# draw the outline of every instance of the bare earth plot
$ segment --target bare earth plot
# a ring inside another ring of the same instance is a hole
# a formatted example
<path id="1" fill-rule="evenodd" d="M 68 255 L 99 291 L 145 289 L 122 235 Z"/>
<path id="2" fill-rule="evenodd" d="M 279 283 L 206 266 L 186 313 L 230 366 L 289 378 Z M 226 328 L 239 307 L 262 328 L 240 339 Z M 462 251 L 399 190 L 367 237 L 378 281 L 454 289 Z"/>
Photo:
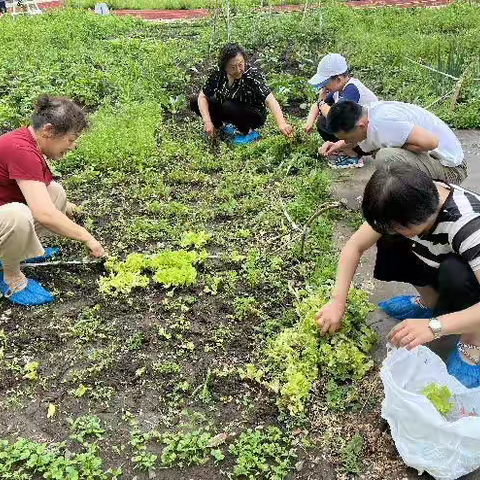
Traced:
<path id="1" fill-rule="evenodd" d="M 226 40 L 225 26 L 214 29 L 209 21 L 181 24 L 146 22 L 134 18 L 100 17 L 71 9 L 29 19 L 1 19 L 0 82 L 5 88 L 0 104 L 1 132 L 25 123 L 35 96 L 44 91 L 70 95 L 92 112 L 93 123 L 76 150 L 57 166 L 70 197 L 84 209 L 79 220 L 95 233 L 118 260 L 107 265 L 27 267 L 26 273 L 56 292 L 56 304 L 26 311 L 0 300 L 0 452 L 19 461 L 0 465 L 10 474 L 24 460 L 39 468 L 47 456 L 38 443 L 66 442 L 54 455 L 55 460 L 82 470 L 84 478 L 115 478 L 107 469 L 123 468 L 123 478 L 179 480 L 262 479 L 306 480 L 360 478 L 401 480 L 419 478 L 403 465 L 380 414 L 382 388 L 369 353 L 375 336 L 365 322 L 377 322 L 374 326 L 383 336 L 392 323 L 375 312 L 369 318 L 368 294 L 360 288 L 354 292 L 343 337 L 319 339 L 313 316 L 325 299 L 335 270 L 336 234 L 346 236 L 357 219 L 355 213 L 333 210 L 313 223 L 303 253 L 299 245 L 303 228 L 322 203 L 331 202 L 331 173 L 317 154 L 319 136 L 302 134 L 306 99 L 313 100 L 305 79 L 323 53 L 338 48 L 354 61 L 363 80 L 387 97 L 429 104 L 453 87 L 405 61 L 407 54 L 428 64 L 453 55 L 460 37 L 464 55 L 458 55 L 460 71 L 477 48 L 476 10 L 467 4 L 437 9 L 417 9 L 405 15 L 398 9 L 324 9 L 328 22 L 321 34 L 316 14 L 236 16 L 232 31 L 263 69 L 298 133 L 293 142 L 282 137 L 270 118 L 260 143 L 242 149 L 203 140 L 201 123 L 187 111 L 188 96 L 198 90 L 215 59 L 217 46 Z M 479 126 L 476 84 L 464 83 L 453 121 L 467 129 Z M 337 196 L 349 198 L 353 208 L 371 171 L 367 168 L 336 178 Z M 469 181 L 480 183 L 473 153 L 478 152 L 478 136 L 474 131 L 461 133 L 472 171 Z M 64 259 L 81 259 L 85 254 L 81 245 L 64 241 Z M 11 55 L 35 39 L 35 55 Z M 393 37 L 390 29 L 402 22 L 409 35 Z M 377 285 L 371 300 L 395 293 Z M 367 264 L 360 276 L 367 292 L 370 288 Z M 36 442 L 12 448 L 18 436 Z M 450 113 L 437 103 L 435 112 L 445 116 Z M 375 358 L 381 361 L 383 338 Z M 345 16 L 351 28 L 344 29 Z"/>

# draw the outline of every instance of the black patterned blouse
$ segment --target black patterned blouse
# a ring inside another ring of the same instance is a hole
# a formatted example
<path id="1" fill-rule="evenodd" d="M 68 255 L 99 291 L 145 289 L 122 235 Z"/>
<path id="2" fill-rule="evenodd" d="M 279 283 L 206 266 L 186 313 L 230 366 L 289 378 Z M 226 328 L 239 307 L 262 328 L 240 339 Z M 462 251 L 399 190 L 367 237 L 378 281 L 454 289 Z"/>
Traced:
<path id="1" fill-rule="evenodd" d="M 262 114 L 266 113 L 265 100 L 271 92 L 264 74 L 259 70 L 254 67 L 248 66 L 246 70 L 240 79 L 234 81 L 231 87 L 229 87 L 227 73 L 223 70 L 218 69 L 210 75 L 203 89 L 203 93 L 208 97 L 221 103 L 227 100 L 234 100 L 248 105 L 257 110 Z"/>

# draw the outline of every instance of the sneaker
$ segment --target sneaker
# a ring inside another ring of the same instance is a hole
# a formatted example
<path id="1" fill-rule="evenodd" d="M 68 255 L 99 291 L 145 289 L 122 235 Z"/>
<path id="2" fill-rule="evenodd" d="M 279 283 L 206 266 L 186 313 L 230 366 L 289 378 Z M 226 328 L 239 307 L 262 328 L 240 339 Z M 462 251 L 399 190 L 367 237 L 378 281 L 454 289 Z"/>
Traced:
<path id="1" fill-rule="evenodd" d="M 261 137 L 260 133 L 256 131 L 253 131 L 246 135 L 243 135 L 239 133 L 236 134 L 233 140 L 233 144 L 238 145 L 244 145 L 253 143 L 259 140 Z"/>
<path id="2" fill-rule="evenodd" d="M 398 320 L 403 320 L 411 318 L 424 319 L 433 318 L 433 310 L 418 302 L 419 296 L 405 295 L 391 298 L 392 299 L 377 303 L 379 304 L 377 305 L 390 316 Z"/>
<path id="3" fill-rule="evenodd" d="M 233 137 L 238 133 L 238 131 L 237 127 L 231 124 L 227 124 L 223 126 L 221 130 L 226 136 Z"/>
<path id="4" fill-rule="evenodd" d="M 345 155 L 340 155 L 340 156 L 329 159 L 328 164 L 331 168 L 335 169 L 358 168 L 363 168 L 364 164 L 362 159 L 358 157 L 349 157 Z"/>
<path id="5" fill-rule="evenodd" d="M 468 388 L 475 388 L 480 386 L 480 365 L 471 364 L 465 361 L 461 352 L 459 352 L 458 343 L 448 362 L 448 370 L 449 374 L 455 377 L 461 383 Z"/>

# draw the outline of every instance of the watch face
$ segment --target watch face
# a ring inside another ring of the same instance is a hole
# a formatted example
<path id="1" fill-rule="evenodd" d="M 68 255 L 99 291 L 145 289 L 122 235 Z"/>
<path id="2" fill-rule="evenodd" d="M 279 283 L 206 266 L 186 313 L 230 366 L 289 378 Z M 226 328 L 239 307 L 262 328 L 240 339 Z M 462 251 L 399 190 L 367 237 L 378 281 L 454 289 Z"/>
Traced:
<path id="1" fill-rule="evenodd" d="M 440 335 L 442 330 L 442 326 L 440 321 L 437 319 L 432 319 L 429 323 L 429 325 L 433 332 L 436 337 Z"/>

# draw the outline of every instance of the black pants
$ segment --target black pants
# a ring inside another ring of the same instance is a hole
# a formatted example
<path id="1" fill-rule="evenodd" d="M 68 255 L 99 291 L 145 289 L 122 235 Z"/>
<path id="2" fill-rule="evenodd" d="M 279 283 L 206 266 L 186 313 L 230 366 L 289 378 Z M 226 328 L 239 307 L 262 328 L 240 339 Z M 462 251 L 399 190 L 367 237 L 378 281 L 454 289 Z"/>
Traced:
<path id="1" fill-rule="evenodd" d="M 413 242 L 402 236 L 384 236 L 377 243 L 377 257 L 375 266 L 374 277 L 379 280 L 388 281 L 396 281 L 409 283 L 415 286 L 432 286 L 439 294 L 439 298 L 434 310 L 436 316 L 459 311 L 480 302 L 480 285 L 474 273 L 467 262 L 460 256 L 453 253 L 446 255 L 440 264 L 440 268 L 434 268 L 427 265 L 414 254 L 412 250 Z"/>
<path id="2" fill-rule="evenodd" d="M 317 122 L 317 129 L 320 135 L 324 141 L 336 142 L 339 141 L 338 137 L 329 132 L 326 128 L 326 119 L 320 112 Z M 353 149 L 359 158 L 366 154 L 358 145 Z"/>
<path id="3" fill-rule="evenodd" d="M 5 13 L 3 14 L 7 13 L 6 2 L 5 0 L 0 0 L 0 13 Z"/>
<path id="4" fill-rule="evenodd" d="M 246 104 L 230 100 L 227 100 L 221 103 L 211 99 L 207 98 L 208 102 L 210 115 L 213 125 L 218 129 L 225 123 L 230 123 L 236 126 L 242 134 L 248 134 L 251 129 L 255 129 L 261 127 L 266 122 L 266 112 L 262 113 Z M 190 109 L 200 116 L 197 96 L 190 99 Z"/>

